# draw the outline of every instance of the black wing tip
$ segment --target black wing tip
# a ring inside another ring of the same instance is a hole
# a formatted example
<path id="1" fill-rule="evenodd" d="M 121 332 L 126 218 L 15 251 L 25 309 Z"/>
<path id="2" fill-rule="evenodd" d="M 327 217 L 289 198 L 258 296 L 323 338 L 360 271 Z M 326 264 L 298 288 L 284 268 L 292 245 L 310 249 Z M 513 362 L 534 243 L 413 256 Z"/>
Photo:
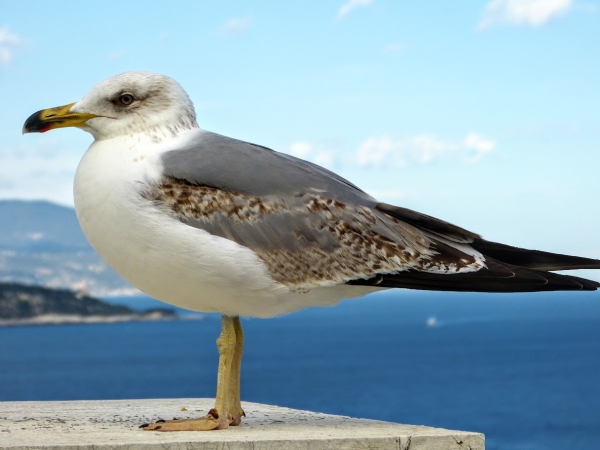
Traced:
<path id="1" fill-rule="evenodd" d="M 531 250 L 507 245 L 481 239 L 475 239 L 470 245 L 476 250 L 484 255 L 508 264 L 527 268 L 542 271 L 572 270 L 583 269 L 600 269 L 600 260 L 596 259 L 535 250 Z"/>
<path id="2" fill-rule="evenodd" d="M 380 274 L 368 279 L 357 279 L 348 281 L 347 284 L 353 285 L 370 286 L 385 288 L 403 288 L 419 290 L 449 291 L 458 292 L 504 293 L 561 291 L 596 291 L 600 286 L 599 282 L 583 278 L 529 269 L 513 266 L 492 260 L 488 260 L 488 267 L 475 272 L 469 272 L 449 274 L 422 272 L 411 270 L 394 274 Z M 506 276 L 509 271 L 513 276 Z"/>

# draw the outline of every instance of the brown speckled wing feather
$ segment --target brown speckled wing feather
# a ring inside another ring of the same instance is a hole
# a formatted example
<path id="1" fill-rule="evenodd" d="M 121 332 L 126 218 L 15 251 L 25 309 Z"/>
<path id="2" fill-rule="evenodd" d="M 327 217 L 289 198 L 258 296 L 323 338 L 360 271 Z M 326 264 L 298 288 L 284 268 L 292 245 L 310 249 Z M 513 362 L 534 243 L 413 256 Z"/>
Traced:
<path id="1" fill-rule="evenodd" d="M 259 197 L 193 184 L 187 181 L 169 177 L 146 193 L 147 198 L 169 208 L 180 221 L 218 236 L 231 240 L 254 251 L 265 263 L 273 278 L 286 285 L 301 288 L 338 284 L 359 278 L 367 279 L 379 273 L 393 273 L 406 269 L 455 271 L 477 263 L 473 257 L 435 240 L 413 226 L 361 205 L 343 203 L 307 189 L 287 197 L 268 195 Z"/>

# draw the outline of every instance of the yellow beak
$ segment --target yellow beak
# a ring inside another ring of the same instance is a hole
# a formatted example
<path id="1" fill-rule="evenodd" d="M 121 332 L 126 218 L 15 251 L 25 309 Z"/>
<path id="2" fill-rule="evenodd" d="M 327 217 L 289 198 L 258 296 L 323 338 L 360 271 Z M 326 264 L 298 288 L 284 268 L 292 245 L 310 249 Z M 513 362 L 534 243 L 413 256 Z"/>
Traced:
<path id="1" fill-rule="evenodd" d="M 70 109 L 76 103 L 72 103 L 67 105 L 41 110 L 31 115 L 26 121 L 22 130 L 23 134 L 27 133 L 38 132 L 42 133 L 52 129 L 64 127 L 86 127 L 86 121 L 99 116 L 93 114 L 83 113 L 71 113 Z"/>

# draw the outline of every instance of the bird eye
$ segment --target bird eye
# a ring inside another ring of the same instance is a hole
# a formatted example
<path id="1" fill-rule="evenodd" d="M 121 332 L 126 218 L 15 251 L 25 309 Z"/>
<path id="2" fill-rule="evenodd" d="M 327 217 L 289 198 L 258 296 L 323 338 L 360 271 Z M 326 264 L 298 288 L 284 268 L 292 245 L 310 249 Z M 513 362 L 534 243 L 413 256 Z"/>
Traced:
<path id="1" fill-rule="evenodd" d="M 135 100 L 134 96 L 130 93 L 122 93 L 118 98 L 119 103 L 124 106 L 128 106 L 132 104 Z"/>

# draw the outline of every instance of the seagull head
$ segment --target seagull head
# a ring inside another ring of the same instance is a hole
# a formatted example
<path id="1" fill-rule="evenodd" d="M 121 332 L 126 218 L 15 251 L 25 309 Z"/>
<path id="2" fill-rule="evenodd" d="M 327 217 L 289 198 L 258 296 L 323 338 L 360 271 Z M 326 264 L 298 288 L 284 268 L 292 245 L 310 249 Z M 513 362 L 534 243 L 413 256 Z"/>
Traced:
<path id="1" fill-rule="evenodd" d="M 175 135 L 181 130 L 197 128 L 196 118 L 193 104 L 185 91 L 175 80 L 163 75 L 147 72 L 136 71 L 123 73 L 104 80 L 92 88 L 81 100 L 67 105 L 41 110 L 31 115 L 23 125 L 23 133 L 42 132 L 61 127 L 77 127 L 89 132 L 98 140 L 107 139 L 139 133 L 149 134 L 154 139 L 160 139 L 160 135 Z"/>

